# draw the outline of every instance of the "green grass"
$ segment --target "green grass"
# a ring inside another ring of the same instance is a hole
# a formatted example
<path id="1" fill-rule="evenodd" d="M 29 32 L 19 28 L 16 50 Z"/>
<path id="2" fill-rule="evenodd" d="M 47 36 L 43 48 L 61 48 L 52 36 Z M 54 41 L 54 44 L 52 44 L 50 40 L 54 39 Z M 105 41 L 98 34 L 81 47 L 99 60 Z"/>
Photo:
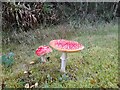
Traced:
<path id="1" fill-rule="evenodd" d="M 23 71 L 28 70 L 28 68 L 31 73 L 29 80 L 33 82 L 38 82 L 40 88 L 118 88 L 117 84 L 119 84 L 118 77 L 118 28 L 117 24 L 109 23 L 111 24 L 100 25 L 93 27 L 89 25 L 85 27 L 81 25 L 81 28 L 75 29 L 67 26 L 64 29 L 64 25 L 58 26 L 54 28 L 52 27 L 48 29 L 41 31 L 42 35 L 47 34 L 48 36 L 46 40 L 44 39 L 40 42 L 35 42 L 35 44 L 28 45 L 26 44 L 19 44 L 21 45 L 12 44 L 3 46 L 3 53 L 7 53 L 11 51 L 15 53 L 15 62 L 13 66 L 9 68 L 4 68 L 6 67 L 1 66 L 3 70 L 2 71 L 4 75 L 1 75 L 0 77 L 5 81 L 6 87 L 11 88 L 19 88 L 24 87 L 24 83 L 26 83 L 28 80 L 24 74 Z M 80 52 L 73 53 L 69 53 L 68 56 L 68 60 L 66 69 L 67 73 L 68 74 L 64 74 L 59 72 L 60 66 L 60 59 L 61 52 L 59 52 L 55 50 L 53 50 L 53 52 L 47 55 L 50 57 L 50 60 L 45 63 L 46 64 L 41 63 L 37 63 L 33 65 L 29 65 L 30 60 L 31 61 L 38 61 L 38 57 L 34 53 L 36 48 L 40 45 L 44 44 L 48 45 L 50 40 L 54 39 L 58 39 L 56 38 L 63 38 L 77 41 L 82 43 L 85 47 L 85 49 Z M 22 82 L 23 78 L 24 82 Z M 38 38 L 40 38 L 39 35 Z"/>

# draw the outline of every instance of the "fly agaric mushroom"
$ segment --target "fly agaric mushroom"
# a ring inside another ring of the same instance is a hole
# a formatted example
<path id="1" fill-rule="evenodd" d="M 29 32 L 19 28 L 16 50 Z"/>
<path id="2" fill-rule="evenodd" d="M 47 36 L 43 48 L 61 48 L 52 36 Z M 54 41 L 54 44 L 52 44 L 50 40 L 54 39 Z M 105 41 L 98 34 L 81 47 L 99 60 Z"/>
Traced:
<path id="1" fill-rule="evenodd" d="M 51 42 L 49 43 L 51 47 L 52 47 L 57 50 L 62 52 L 62 56 L 60 57 L 61 61 L 61 67 L 60 71 L 63 72 L 65 72 L 65 70 L 67 59 L 67 53 L 77 52 L 82 50 L 83 48 L 84 50 L 84 46 L 81 44 L 75 41 L 72 41 L 63 39 L 60 39 L 56 40 L 49 41 Z"/>
<path id="2" fill-rule="evenodd" d="M 36 50 L 36 52 L 35 52 L 37 56 L 40 56 L 41 57 L 41 61 L 44 62 L 46 62 L 46 56 L 45 58 L 46 54 L 47 54 L 53 51 L 52 50 L 49 46 L 39 46 Z"/>

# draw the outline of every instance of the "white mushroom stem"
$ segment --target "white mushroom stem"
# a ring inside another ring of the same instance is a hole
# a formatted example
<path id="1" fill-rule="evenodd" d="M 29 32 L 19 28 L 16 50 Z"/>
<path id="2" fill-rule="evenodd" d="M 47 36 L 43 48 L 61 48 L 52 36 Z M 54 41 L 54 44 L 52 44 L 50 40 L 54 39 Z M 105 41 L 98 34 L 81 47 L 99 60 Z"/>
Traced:
<path id="1" fill-rule="evenodd" d="M 60 70 L 61 72 L 65 72 L 65 70 L 67 59 L 67 53 L 65 52 L 63 52 L 61 58 L 60 56 L 61 62 L 61 69 Z"/>
<path id="2" fill-rule="evenodd" d="M 42 55 L 41 57 L 41 61 L 44 62 L 46 62 L 46 58 L 45 55 Z"/>

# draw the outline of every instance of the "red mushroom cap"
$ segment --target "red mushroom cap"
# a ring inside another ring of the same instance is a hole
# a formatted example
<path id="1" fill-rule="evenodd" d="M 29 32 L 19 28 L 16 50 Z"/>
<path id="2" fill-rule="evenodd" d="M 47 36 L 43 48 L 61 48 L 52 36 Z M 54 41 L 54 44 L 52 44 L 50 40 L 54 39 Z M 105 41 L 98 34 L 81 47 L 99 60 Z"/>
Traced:
<path id="1" fill-rule="evenodd" d="M 48 46 L 40 46 L 36 49 L 36 53 L 35 51 L 36 55 L 41 56 L 46 54 L 52 52 L 52 49 Z"/>
<path id="2" fill-rule="evenodd" d="M 57 39 L 59 40 L 53 40 L 49 42 L 51 43 L 49 43 L 51 47 L 52 47 L 60 51 L 67 52 L 76 52 L 81 50 L 84 49 L 84 46 L 81 44 L 75 41 L 66 40 L 62 39 Z"/>

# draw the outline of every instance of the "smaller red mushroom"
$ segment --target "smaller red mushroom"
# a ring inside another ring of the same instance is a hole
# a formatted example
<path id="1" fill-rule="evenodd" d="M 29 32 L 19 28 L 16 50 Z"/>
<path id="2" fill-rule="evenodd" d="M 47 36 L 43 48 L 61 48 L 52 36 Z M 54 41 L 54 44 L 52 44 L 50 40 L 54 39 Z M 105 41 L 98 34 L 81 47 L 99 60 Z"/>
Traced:
<path id="1" fill-rule="evenodd" d="M 44 62 L 46 62 L 46 56 L 45 58 L 46 54 L 47 54 L 53 51 L 52 50 L 49 46 L 39 46 L 36 50 L 36 52 L 35 52 L 37 56 L 40 56 L 41 57 L 41 61 Z"/>

